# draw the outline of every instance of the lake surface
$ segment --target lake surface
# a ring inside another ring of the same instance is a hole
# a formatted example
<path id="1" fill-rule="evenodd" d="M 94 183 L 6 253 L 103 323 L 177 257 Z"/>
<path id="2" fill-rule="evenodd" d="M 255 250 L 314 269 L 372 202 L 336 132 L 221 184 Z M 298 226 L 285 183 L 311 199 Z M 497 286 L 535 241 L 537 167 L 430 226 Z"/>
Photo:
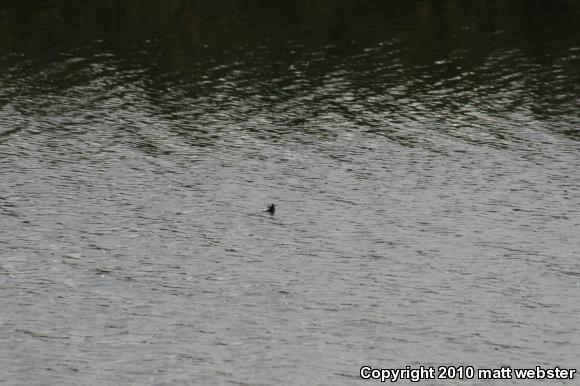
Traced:
<path id="1" fill-rule="evenodd" d="M 361 367 L 394 368 L 449 365 L 479 368 L 577 368 L 580 349 L 580 4 L 576 1 L 499 2 L 495 1 L 252 1 L 5 1 L 0 6 L 0 375 L 6 385 L 332 385 L 381 384 L 358 376 Z M 544 381 L 426 380 L 418 384 L 494 385 L 551 383 Z M 277 204 L 274 217 L 261 211 L 270 203 Z M 578 377 L 557 384 L 578 384 Z"/>

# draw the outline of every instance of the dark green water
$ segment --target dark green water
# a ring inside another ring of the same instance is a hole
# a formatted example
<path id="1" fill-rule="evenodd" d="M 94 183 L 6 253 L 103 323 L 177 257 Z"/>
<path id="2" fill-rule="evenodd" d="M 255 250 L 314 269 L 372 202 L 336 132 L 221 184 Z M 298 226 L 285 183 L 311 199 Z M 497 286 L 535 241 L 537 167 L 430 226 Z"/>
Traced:
<path id="1" fill-rule="evenodd" d="M 447 365 L 574 368 L 580 355 L 580 238 L 580 1 L 160 1 L 2 1 L 0 5 L 0 345 L 0 378 L 10 385 L 149 384 L 155 385 L 210 384 L 367 384 L 359 376 L 360 367 L 394 368 Z M 474 380 L 425 381 L 421 384 L 481 384 Z M 270 203 L 278 205 L 274 217 L 260 212 Z M 488 385 L 520 384 L 516 380 L 486 381 Z"/>

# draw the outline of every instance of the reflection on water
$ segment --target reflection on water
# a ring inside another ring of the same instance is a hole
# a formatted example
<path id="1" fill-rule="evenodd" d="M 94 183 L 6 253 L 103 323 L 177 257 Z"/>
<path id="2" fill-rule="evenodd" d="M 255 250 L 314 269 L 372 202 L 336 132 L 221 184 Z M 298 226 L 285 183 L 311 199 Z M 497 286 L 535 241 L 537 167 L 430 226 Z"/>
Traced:
<path id="1" fill-rule="evenodd" d="M 580 168 L 579 150 L 580 40 L 578 2 L 346 1 L 301 1 L 288 3 L 184 1 L 76 2 L 48 0 L 40 2 L 4 1 L 0 7 L 0 256 L 2 375 L 11 384 L 61 383 L 226 384 L 354 384 L 362 365 L 381 367 L 462 364 L 484 367 L 574 366 L 580 351 L 578 339 Z M 275 217 L 260 212 L 270 202 L 277 204 Z"/>

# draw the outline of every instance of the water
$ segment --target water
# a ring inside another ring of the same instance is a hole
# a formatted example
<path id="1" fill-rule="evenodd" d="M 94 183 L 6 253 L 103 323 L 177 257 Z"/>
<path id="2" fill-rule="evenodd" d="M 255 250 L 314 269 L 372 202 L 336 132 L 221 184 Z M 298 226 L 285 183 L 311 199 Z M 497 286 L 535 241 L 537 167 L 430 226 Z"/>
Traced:
<path id="1" fill-rule="evenodd" d="M 41 2 L 4 2 L 0 7 L 0 364 L 0 376 L 7 385 L 181 384 L 297 385 L 372 384 L 359 378 L 359 367 L 395 368 L 448 365 L 575 368 L 580 353 L 580 219 L 580 98 L 580 8 L 577 2 L 436 2 L 314 1 L 273 5 L 267 2 L 142 1 L 73 3 L 49 0 Z M 481 384 L 474 380 L 422 381 L 426 384 Z M 274 217 L 261 212 L 270 202 L 278 205 Z M 513 380 L 484 381 L 490 385 L 521 384 Z"/>

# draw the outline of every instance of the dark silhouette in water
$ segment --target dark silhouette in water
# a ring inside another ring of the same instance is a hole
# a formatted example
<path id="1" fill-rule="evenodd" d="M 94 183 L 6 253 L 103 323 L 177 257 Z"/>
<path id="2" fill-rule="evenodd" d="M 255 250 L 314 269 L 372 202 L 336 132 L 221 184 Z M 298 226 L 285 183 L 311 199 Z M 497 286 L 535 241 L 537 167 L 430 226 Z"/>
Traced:
<path id="1" fill-rule="evenodd" d="M 264 209 L 264 212 L 268 212 L 270 215 L 274 215 L 275 211 L 275 205 L 273 204 L 271 204 L 268 208 Z"/>

